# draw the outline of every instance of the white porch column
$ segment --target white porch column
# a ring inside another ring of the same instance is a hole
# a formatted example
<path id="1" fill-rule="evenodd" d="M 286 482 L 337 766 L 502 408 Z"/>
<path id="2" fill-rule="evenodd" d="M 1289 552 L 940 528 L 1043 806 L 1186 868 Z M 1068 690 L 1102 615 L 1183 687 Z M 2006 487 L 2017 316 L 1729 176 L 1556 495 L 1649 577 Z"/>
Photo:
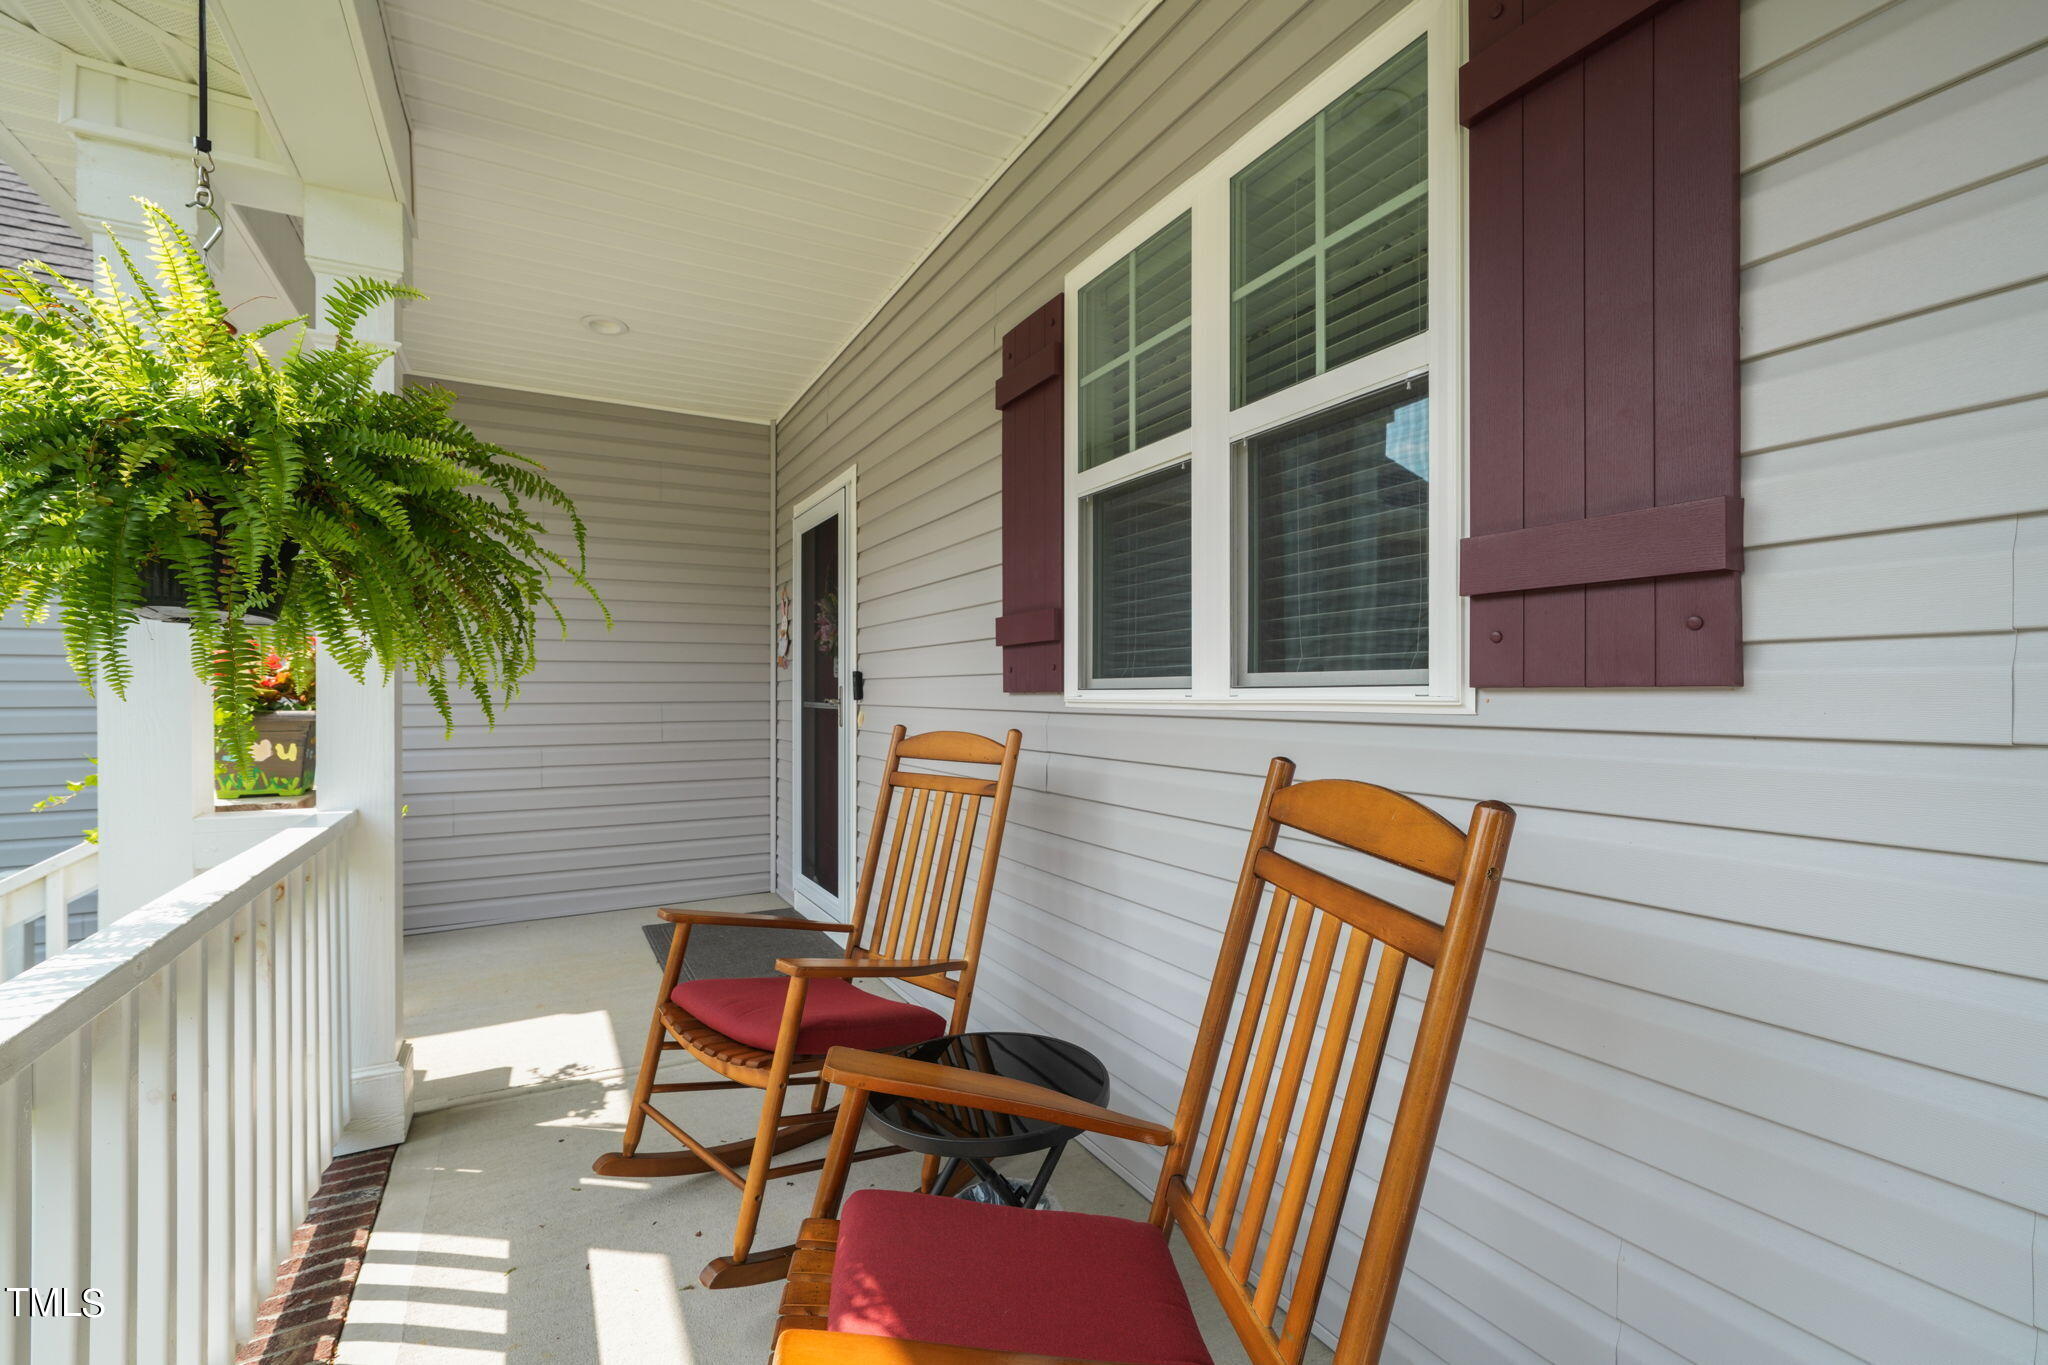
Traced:
<path id="1" fill-rule="evenodd" d="M 209 694 L 190 669 L 188 629 L 172 623 L 140 622 L 128 630 L 132 675 L 124 699 L 101 682 L 97 693 L 98 821 L 101 843 L 99 913 L 103 927 L 189 879 L 195 870 L 194 820 L 212 809 L 212 720 Z M 116 238 L 148 269 L 138 195 L 159 202 L 190 230 L 193 169 L 188 157 L 82 134 L 77 137 L 77 207 L 92 225 L 94 255 L 113 258 Z"/>
<path id="2" fill-rule="evenodd" d="M 359 684 L 331 663 L 322 666 L 320 680 L 318 794 L 322 808 L 357 810 L 361 820 L 349 841 L 346 876 L 350 900 L 353 1076 L 350 1119 L 338 1152 L 356 1151 L 403 1141 L 410 1121 L 412 1081 L 409 1044 L 403 1037 L 402 956 L 402 835 L 400 823 L 400 687 L 373 675 Z M 321 299 L 339 279 L 366 275 L 397 281 L 406 274 L 406 215 L 400 203 L 308 185 L 305 190 L 305 254 Z M 388 303 L 369 314 L 357 327 L 358 337 L 395 348 L 398 342 L 396 307 Z M 395 389 L 400 377 L 395 354 L 380 374 L 380 387 Z M 330 345 L 333 334 L 324 315 L 316 315 L 312 341 Z"/>
<path id="3" fill-rule="evenodd" d="M 129 628 L 127 640 L 132 672 L 125 699 L 101 683 L 97 700 L 99 872 L 99 923 L 102 928 L 193 877 L 196 865 L 194 820 L 213 809 L 213 727 L 210 695 L 190 669 L 188 628 L 179 624 L 143 621 Z"/>
<path id="4" fill-rule="evenodd" d="M 191 878 L 201 858 L 194 822 L 213 810 L 211 698 L 191 670 L 185 626 L 151 622 L 133 626 L 128 634 L 133 674 L 124 699 L 98 688 L 99 825 L 102 840 L 100 922 L 109 923 Z M 145 271 L 152 269 L 138 197 L 154 201 L 197 240 L 204 240 L 197 211 L 187 206 L 196 188 L 190 141 L 196 124 L 198 92 L 190 85 L 70 55 L 60 65 L 56 114 L 75 139 L 76 208 L 90 228 L 94 256 L 114 259 L 117 240 Z M 295 212 L 299 189 L 249 101 L 216 93 L 213 112 L 219 187 L 229 184 L 231 196 Z M 261 261 L 236 231 L 229 231 L 211 256 L 216 278 L 231 301 L 282 294 Z M 249 322 L 265 320 L 260 303 Z"/>

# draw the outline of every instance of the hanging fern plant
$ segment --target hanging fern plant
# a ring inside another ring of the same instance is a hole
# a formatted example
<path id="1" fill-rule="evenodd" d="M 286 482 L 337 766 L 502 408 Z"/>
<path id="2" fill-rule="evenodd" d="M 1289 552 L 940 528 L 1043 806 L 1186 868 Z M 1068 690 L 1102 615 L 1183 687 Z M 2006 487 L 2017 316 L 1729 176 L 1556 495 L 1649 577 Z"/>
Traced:
<path id="1" fill-rule="evenodd" d="M 192 669 L 212 687 L 225 741 L 245 749 L 259 697 L 261 651 L 318 637 L 329 660 L 352 675 L 410 673 L 452 730 L 455 695 L 472 696 L 490 722 L 536 661 L 537 614 L 544 608 L 567 630 L 549 589 L 558 572 L 603 605 L 585 575 L 585 529 L 567 496 L 530 460 L 480 438 L 451 415 L 452 393 L 428 386 L 384 393 L 374 381 L 389 352 L 354 335 L 369 310 L 418 291 L 369 277 L 341 282 L 325 300 L 332 347 L 306 348 L 303 329 L 275 362 L 258 343 L 305 318 L 238 335 L 198 249 L 162 210 L 146 202 L 154 278 L 121 250 L 127 286 L 104 259 L 96 291 L 81 290 L 37 262 L 0 273 L 0 290 L 22 306 L 0 314 L 0 610 L 19 605 L 32 620 L 57 613 L 70 662 L 83 681 L 124 695 L 132 674 L 124 649 L 128 627 L 144 613 L 189 619 Z M 545 542 L 542 514 L 557 513 L 574 533 L 573 558 Z"/>

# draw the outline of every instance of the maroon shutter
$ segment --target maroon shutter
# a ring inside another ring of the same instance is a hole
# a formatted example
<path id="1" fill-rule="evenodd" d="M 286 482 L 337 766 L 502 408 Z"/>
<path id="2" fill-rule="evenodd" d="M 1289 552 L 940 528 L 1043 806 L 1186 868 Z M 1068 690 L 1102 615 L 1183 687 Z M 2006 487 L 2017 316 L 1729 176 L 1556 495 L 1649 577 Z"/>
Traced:
<path id="1" fill-rule="evenodd" d="M 1003 336 L 1003 370 L 996 389 L 996 406 L 1001 410 L 1003 613 L 996 622 L 996 640 L 1003 653 L 1003 688 L 1007 694 L 1063 691 L 1062 603 L 1063 589 L 1064 394 L 1063 389 L 1064 296 L 1060 295 L 1036 310 Z"/>
<path id="2" fill-rule="evenodd" d="M 1479 687 L 1740 685 L 1741 671 L 1737 288 L 1738 0 L 1470 0 L 1471 57 L 1461 73 L 1461 115 L 1470 129 L 1471 530 L 1461 553 L 1461 590 L 1472 597 L 1472 680 Z"/>

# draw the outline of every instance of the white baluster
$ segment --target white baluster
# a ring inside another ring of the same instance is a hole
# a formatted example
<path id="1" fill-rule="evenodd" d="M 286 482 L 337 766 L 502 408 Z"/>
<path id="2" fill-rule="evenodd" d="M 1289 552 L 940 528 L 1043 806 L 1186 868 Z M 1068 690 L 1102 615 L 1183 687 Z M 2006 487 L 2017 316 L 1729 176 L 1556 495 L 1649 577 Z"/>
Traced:
<path id="1" fill-rule="evenodd" d="M 345 1086 L 349 1071 L 349 1037 L 344 1009 L 346 963 L 339 859 L 323 852 L 319 866 L 320 910 L 324 928 L 323 1015 L 321 1027 L 324 1031 L 325 1107 L 323 1160 L 330 1159 L 345 1121 Z"/>
<path id="2" fill-rule="evenodd" d="M 286 1193 L 278 1218 L 285 1255 L 304 1207 L 306 1154 L 303 1107 L 304 1091 L 304 1058 L 301 891 L 304 869 L 295 869 L 284 885 L 284 898 L 278 913 L 280 927 L 278 937 L 281 1078 L 280 1105 L 281 1144 L 279 1184 Z"/>
<path id="3" fill-rule="evenodd" d="M 276 909 L 275 950 L 277 962 L 278 1113 L 279 1147 L 278 1183 L 281 1197 L 277 1215 L 283 1244 L 287 1247 L 303 1206 L 301 1131 L 299 1108 L 301 1076 L 299 1013 L 297 891 L 301 873 L 296 871 L 281 886 L 282 897 Z"/>
<path id="4" fill-rule="evenodd" d="M 31 1284 L 31 1169 L 29 1138 L 30 1073 L 24 1073 L 0 1086 L 0 1287 Z M 29 1365 L 29 1319 L 10 1302 L 0 1304 L 0 1365 Z"/>
<path id="5" fill-rule="evenodd" d="M 137 1358 L 135 1340 L 138 1221 L 137 1200 L 136 1105 L 137 1041 L 134 994 L 129 994 L 102 1012 L 90 1027 L 90 1183 L 89 1277 L 75 1288 L 91 1287 L 102 1293 L 101 1311 L 89 1323 L 90 1359 L 94 1365 L 128 1365 Z"/>
<path id="6" fill-rule="evenodd" d="M 233 1182 L 231 1200 L 234 1234 L 232 1331 L 235 1341 L 245 1340 L 253 1329 L 255 1310 L 261 1296 L 257 1293 L 259 1254 L 256 1185 L 259 1108 L 264 1090 L 256 1066 L 256 1014 L 257 960 L 255 946 L 256 919 L 252 907 L 245 905 L 236 912 L 231 999 L 235 1022 L 231 1067 L 235 1077 Z"/>
<path id="7" fill-rule="evenodd" d="M 289 935 L 289 916 L 285 911 L 285 884 L 279 882 L 261 897 L 267 919 L 260 940 L 269 966 L 256 996 L 256 1010 L 263 1026 L 255 1041 L 262 1052 L 258 1065 L 268 1091 L 262 1102 L 262 1161 L 258 1167 L 262 1205 L 262 1257 L 257 1271 L 275 1271 L 291 1239 L 291 1229 L 284 1222 L 292 1215 L 285 1187 L 291 1182 L 285 1145 L 285 1049 L 285 935 Z"/>
<path id="8" fill-rule="evenodd" d="M 355 954 L 353 909 L 347 863 L 337 855 L 331 874 L 336 928 L 338 1028 L 340 1032 L 337 1045 L 340 1064 L 336 1080 L 339 1097 L 339 1124 L 345 1130 L 353 1117 L 353 1071 L 358 1060 L 355 1049 L 354 986 L 350 973 Z"/>
<path id="9" fill-rule="evenodd" d="M 30 1116 L 33 1175 L 32 1274 L 21 1282 L 43 1289 L 58 1288 L 73 1294 L 89 1286 L 88 1203 L 90 1112 L 87 1102 L 87 1046 L 82 1033 L 73 1033 L 36 1060 L 33 1069 L 33 1105 Z M 86 1355 L 85 1317 L 35 1317 L 30 1326 L 30 1359 L 37 1365 L 84 1365 Z"/>
<path id="10" fill-rule="evenodd" d="M 68 904 L 65 893 L 65 879 L 61 874 L 44 879 L 41 885 L 43 901 L 42 913 L 45 923 L 45 960 L 55 956 L 70 945 Z"/>
<path id="11" fill-rule="evenodd" d="M 136 1207 L 135 1336 L 138 1345 L 167 1353 L 176 1336 L 179 1205 L 177 1032 L 175 1014 L 179 970 L 200 951 L 197 947 L 186 951 L 170 968 L 141 983 L 133 997 L 136 1022 Z"/>
<path id="12" fill-rule="evenodd" d="M 175 1032 L 175 1169 L 177 1177 L 172 1255 L 175 1281 L 172 1361 L 177 1365 L 203 1365 L 207 1357 L 209 1321 L 213 1308 L 213 1238 L 220 1225 L 212 1184 L 216 1162 L 212 1139 L 223 1131 L 214 1126 L 212 1060 L 216 1055 L 211 1025 L 221 1014 L 210 997 L 214 982 L 208 966 L 222 957 L 222 935 L 216 930 L 183 955 L 173 969 L 173 1025 Z"/>
<path id="13" fill-rule="evenodd" d="M 313 866 L 309 863 L 298 870 L 294 877 L 295 989 L 296 1072 L 294 1083 L 295 1110 L 299 1139 L 298 1182 L 299 1197 L 295 1206 L 302 1211 L 316 1184 L 325 1148 L 317 1126 L 317 1059 L 325 1044 L 318 1035 L 314 970 L 317 942 L 317 922 L 314 915 Z"/>
<path id="14" fill-rule="evenodd" d="M 29 928 L 22 918 L 25 913 L 25 897 L 37 895 L 31 887 L 25 891 L 0 893 L 0 981 L 8 980 L 27 968 Z"/>
<path id="15" fill-rule="evenodd" d="M 236 1344 L 237 1275 L 242 1262 L 242 1240 L 238 1203 L 242 1091 L 247 1079 L 238 1066 L 241 1038 L 235 1005 L 241 917 L 236 913 L 207 937 L 206 988 L 207 1010 L 207 1226 L 208 1230 L 205 1361 L 232 1359 Z"/>
<path id="16" fill-rule="evenodd" d="M 329 1159 L 336 1134 L 332 1101 L 332 1089 L 336 1041 L 331 1030 L 332 1002 L 328 978 L 332 959 L 331 925 L 328 913 L 327 856 L 323 851 L 308 868 L 308 905 L 312 928 L 311 978 L 309 1027 L 314 1038 L 313 1069 L 309 1079 L 315 1140 L 315 1182 Z"/>
<path id="17" fill-rule="evenodd" d="M 279 1202 L 278 1163 L 280 1096 L 278 1076 L 277 944 L 278 899 L 274 887 L 267 887 L 257 896 L 254 937 L 256 955 L 255 1010 L 254 1110 L 256 1118 L 255 1195 L 258 1301 L 267 1296 L 268 1282 L 264 1277 L 279 1261 L 276 1223 Z"/>
<path id="18" fill-rule="evenodd" d="M 318 1098 L 319 1058 L 327 1044 L 318 1031 L 317 949 L 318 943 L 317 900 L 313 866 L 309 864 L 299 872 L 296 920 L 298 936 L 298 1015 L 300 1073 L 296 1083 L 302 1142 L 301 1158 L 302 1192 L 307 1199 L 312 1195 L 325 1162 L 326 1144 L 318 1126 Z"/>

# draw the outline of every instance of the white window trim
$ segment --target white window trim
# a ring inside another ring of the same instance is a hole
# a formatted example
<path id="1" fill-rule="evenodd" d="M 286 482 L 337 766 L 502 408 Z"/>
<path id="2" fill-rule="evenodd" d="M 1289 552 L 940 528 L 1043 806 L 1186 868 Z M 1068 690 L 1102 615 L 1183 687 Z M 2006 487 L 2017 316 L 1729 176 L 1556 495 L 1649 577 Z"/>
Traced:
<path id="1" fill-rule="evenodd" d="M 1417 0 L 1258 124 L 1227 152 L 1154 204 L 1072 269 L 1065 278 L 1066 356 L 1079 357 L 1079 289 L 1184 213 L 1191 214 L 1191 427 L 1090 469 L 1079 470 L 1078 374 L 1065 376 L 1065 701 L 1070 707 L 1133 710 L 1177 708 L 1283 711 L 1474 711 L 1476 698 L 1466 672 L 1467 602 L 1457 591 L 1458 544 L 1466 529 L 1465 140 L 1457 115 L 1458 65 L 1463 48 L 1462 5 L 1455 0 Z M 1430 664 L 1427 684 L 1308 687 L 1239 685 L 1235 680 L 1235 533 L 1232 514 L 1235 444 L 1242 439 L 1426 372 L 1429 378 L 1430 502 Z M 1229 189 L 1232 176 L 1425 33 L 1429 37 L 1429 330 L 1231 411 L 1229 319 Z M 1090 686 L 1086 675 L 1088 621 L 1082 571 L 1082 500 L 1099 490 L 1185 460 L 1191 461 L 1191 687 Z"/>

